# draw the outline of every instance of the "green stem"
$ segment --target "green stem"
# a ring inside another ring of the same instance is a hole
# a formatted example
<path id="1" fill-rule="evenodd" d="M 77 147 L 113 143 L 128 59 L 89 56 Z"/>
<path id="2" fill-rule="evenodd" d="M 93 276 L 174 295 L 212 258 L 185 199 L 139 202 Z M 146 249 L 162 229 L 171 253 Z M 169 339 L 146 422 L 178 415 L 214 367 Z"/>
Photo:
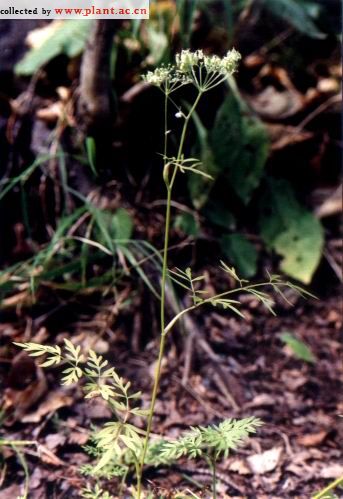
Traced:
<path id="1" fill-rule="evenodd" d="M 159 385 L 162 361 L 164 354 L 166 333 L 164 333 L 165 325 L 165 292 L 167 273 L 167 261 L 169 241 L 170 216 L 171 208 L 171 188 L 167 186 L 167 200 L 165 224 L 165 233 L 164 248 L 162 272 L 161 293 L 161 306 L 160 311 L 161 331 L 161 335 L 159 349 L 159 353 L 156 366 L 151 400 L 150 411 L 148 417 L 146 435 L 139 467 L 139 472 L 137 476 L 137 498 L 140 499 L 141 495 L 141 481 L 143 468 L 148 446 L 155 406 Z"/>
<path id="2" fill-rule="evenodd" d="M 328 486 L 323 489 L 312 498 L 314 499 L 318 499 L 326 497 L 326 494 L 340 485 L 343 484 L 343 476 L 341 476 L 334 481 L 329 484 Z"/>
<path id="3" fill-rule="evenodd" d="M 216 487 L 217 486 L 216 479 L 216 462 L 215 458 L 213 458 L 211 459 L 212 475 L 212 481 L 213 495 L 213 499 L 215 499 L 217 498 Z"/>
<path id="4" fill-rule="evenodd" d="M 164 110 L 164 158 L 168 157 L 167 156 L 168 140 L 167 134 L 168 130 L 168 113 L 167 115 L 168 107 L 168 95 L 169 94 L 165 93 Z M 166 161 L 165 159 L 163 160 Z"/>
<path id="5" fill-rule="evenodd" d="M 136 453 L 132 453 L 134 461 L 136 471 L 137 483 L 137 499 L 139 499 L 141 492 L 141 481 L 142 475 L 140 469 L 140 465 L 136 455 L 134 454 Z"/>
<path id="6" fill-rule="evenodd" d="M 22 496 L 21 495 L 22 499 L 26 499 L 28 498 L 29 488 L 30 477 L 28 467 L 26 460 L 24 456 L 19 449 L 17 449 L 13 442 L 11 446 L 16 453 L 22 467 L 24 471 L 25 480 L 24 485 L 24 492 Z"/>
<path id="7" fill-rule="evenodd" d="M 168 254 L 169 243 L 170 221 L 172 194 L 172 190 L 175 180 L 178 168 L 176 165 L 169 181 L 165 176 L 165 181 L 167 189 L 167 198 L 165 220 L 165 227 L 164 246 L 162 270 L 161 290 L 160 317 L 161 332 L 158 358 L 154 376 L 154 382 L 152 392 L 150 409 L 147 422 L 146 434 L 137 475 L 137 499 L 140 499 L 141 495 L 142 472 L 147 451 L 151 430 L 161 373 L 162 360 L 164 355 L 166 337 L 165 324 L 165 296 L 167 276 Z M 185 119 L 180 139 L 176 163 L 181 159 L 187 131 L 190 119 L 202 95 L 202 91 L 199 92 L 190 110 Z M 165 114 L 167 110 L 167 106 L 165 106 Z M 167 122 L 165 118 L 165 127 Z M 167 160 L 165 156 L 165 164 Z M 166 141 L 165 148 L 166 150 Z"/>

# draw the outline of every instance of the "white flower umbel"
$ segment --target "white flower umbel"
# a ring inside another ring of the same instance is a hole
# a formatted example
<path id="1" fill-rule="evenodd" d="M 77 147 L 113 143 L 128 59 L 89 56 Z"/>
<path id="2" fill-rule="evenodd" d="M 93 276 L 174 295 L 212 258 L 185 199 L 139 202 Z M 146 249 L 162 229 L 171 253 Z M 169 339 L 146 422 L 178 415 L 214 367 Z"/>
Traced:
<path id="1" fill-rule="evenodd" d="M 170 66 L 162 66 L 157 68 L 153 71 L 149 71 L 144 77 L 143 75 L 143 80 L 152 85 L 159 87 L 167 96 L 182 86 L 188 84 L 192 82 L 190 78 L 185 74 L 183 74 L 178 71 L 176 71 L 174 67 L 169 65 Z"/>
<path id="2" fill-rule="evenodd" d="M 210 90 L 224 81 L 235 72 L 238 63 L 241 57 L 239 53 L 234 49 L 228 51 L 226 55 L 222 58 L 216 55 L 206 55 L 200 50 L 193 52 L 191 52 L 187 49 L 176 55 L 176 67 L 180 74 L 182 74 L 189 78 L 194 85 L 201 91 L 204 92 Z"/>

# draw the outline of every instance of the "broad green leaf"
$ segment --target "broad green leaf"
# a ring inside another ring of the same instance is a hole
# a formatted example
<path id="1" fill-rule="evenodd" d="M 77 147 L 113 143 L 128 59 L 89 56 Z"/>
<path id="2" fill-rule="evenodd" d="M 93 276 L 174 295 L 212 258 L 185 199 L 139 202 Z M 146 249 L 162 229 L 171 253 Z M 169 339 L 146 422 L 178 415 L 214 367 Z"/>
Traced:
<path id="1" fill-rule="evenodd" d="M 285 273 L 305 284 L 309 283 L 320 261 L 324 242 L 323 228 L 314 215 L 298 202 L 290 185 L 287 181 L 280 179 L 278 180 L 269 180 L 267 188 L 262 197 L 260 205 L 261 209 L 260 222 L 261 235 L 267 245 L 283 258 L 280 267 Z"/>
<path id="2" fill-rule="evenodd" d="M 273 14 L 289 23 L 292 27 L 310 37 L 317 38 L 324 38 L 325 34 L 319 30 L 319 29 L 313 21 L 311 14 L 314 14 L 318 15 L 318 10 L 314 10 L 315 2 L 309 2 L 302 0 L 260 0 L 263 6 Z"/>
<path id="3" fill-rule="evenodd" d="M 222 237 L 220 242 L 222 250 L 227 259 L 237 268 L 238 274 L 246 278 L 249 278 L 255 275 L 257 270 L 257 253 L 255 247 L 241 234 L 227 234 Z"/>
<path id="4" fill-rule="evenodd" d="M 305 361 L 311 363 L 315 363 L 316 359 L 311 350 L 304 342 L 297 339 L 293 334 L 287 332 L 283 332 L 280 337 L 283 342 L 289 347 L 297 358 Z"/>
<path id="5" fill-rule="evenodd" d="M 257 118 L 251 115 L 245 105 L 236 92 L 230 92 L 219 110 L 212 130 L 209 137 L 209 141 L 216 166 L 227 178 L 232 188 L 240 199 L 245 203 L 249 202 L 253 191 L 259 186 L 268 154 L 269 143 L 267 133 L 261 121 Z"/>
<path id="6" fill-rule="evenodd" d="M 99 242 L 105 244 L 109 245 L 109 241 L 118 240 L 127 240 L 131 238 L 133 227 L 133 220 L 128 211 L 123 208 L 118 208 L 115 213 L 113 213 L 107 210 L 97 210 L 97 215 L 96 219 L 98 231 L 99 232 L 98 237 Z"/>
<path id="7" fill-rule="evenodd" d="M 123 208 L 118 208 L 113 217 L 112 223 L 115 233 L 117 239 L 124 239 L 122 240 L 130 239 L 132 235 L 133 229 L 134 223 L 133 225 L 133 220 L 131 216 L 128 211 Z"/>
<path id="8" fill-rule="evenodd" d="M 212 200 L 205 205 L 203 212 L 204 216 L 213 224 L 223 228 L 227 230 L 234 230 L 236 226 L 236 222 L 234 217 L 229 208 L 225 206 L 218 200 Z"/>
<path id="9" fill-rule="evenodd" d="M 175 218 L 174 227 L 180 230 L 187 235 L 190 236 L 196 237 L 199 233 L 199 224 L 195 217 L 190 213 L 182 213 Z"/>
<path id="10" fill-rule="evenodd" d="M 66 20 L 60 21 L 60 23 L 52 33 L 50 37 L 38 48 L 31 49 L 15 67 L 16 74 L 26 76 L 34 74 L 39 69 L 53 58 L 59 55 L 64 54 L 71 58 L 78 55 L 83 51 L 89 32 L 92 22 L 91 18 L 81 20 Z"/>

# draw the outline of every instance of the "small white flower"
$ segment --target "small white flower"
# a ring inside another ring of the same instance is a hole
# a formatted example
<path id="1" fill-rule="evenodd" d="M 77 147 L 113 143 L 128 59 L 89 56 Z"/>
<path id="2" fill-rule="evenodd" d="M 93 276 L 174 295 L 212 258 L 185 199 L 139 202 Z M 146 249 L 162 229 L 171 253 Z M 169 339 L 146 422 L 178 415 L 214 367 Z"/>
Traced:
<path id="1" fill-rule="evenodd" d="M 187 49 L 176 55 L 176 66 L 181 72 L 186 74 L 190 72 L 194 66 L 196 66 L 204 59 L 204 55 L 202 51 L 198 50 L 192 53 L 189 49 Z"/>
<path id="2" fill-rule="evenodd" d="M 223 58 L 222 63 L 223 69 L 229 74 L 231 74 L 236 70 L 238 62 L 240 61 L 241 57 L 240 53 L 237 50 L 233 49 L 229 51 L 228 51 L 225 57 Z"/>
<path id="3" fill-rule="evenodd" d="M 241 57 L 239 53 L 235 49 L 231 49 L 233 50 L 228 51 L 225 57 L 221 58 L 216 55 L 210 56 L 205 56 L 204 61 L 204 65 L 208 72 L 214 73 L 218 73 L 222 75 L 227 76 L 231 75 L 236 69 L 237 64 Z"/>
<path id="4" fill-rule="evenodd" d="M 163 67 L 159 67 L 161 68 L 157 68 L 153 71 L 154 72 L 150 71 L 145 75 L 143 77 L 144 81 L 152 85 L 154 85 L 159 87 L 165 83 L 170 79 L 171 73 L 171 68 Z"/>
<path id="5" fill-rule="evenodd" d="M 205 55 L 201 49 L 194 52 L 187 49 L 176 55 L 176 78 L 182 79 L 182 77 L 191 81 L 186 81 L 194 84 L 199 88 L 201 87 L 205 90 L 209 90 L 223 81 L 229 76 L 233 74 L 236 69 L 237 64 L 241 57 L 239 53 L 234 49 L 228 51 L 226 55 L 222 58 L 216 55 Z"/>
<path id="6" fill-rule="evenodd" d="M 204 61 L 204 65 L 208 72 L 221 72 L 222 68 L 222 59 L 216 55 L 212 55 L 214 56 L 205 56 Z"/>
<path id="7" fill-rule="evenodd" d="M 182 112 L 177 112 L 175 115 L 176 118 L 182 118 L 184 116 Z"/>

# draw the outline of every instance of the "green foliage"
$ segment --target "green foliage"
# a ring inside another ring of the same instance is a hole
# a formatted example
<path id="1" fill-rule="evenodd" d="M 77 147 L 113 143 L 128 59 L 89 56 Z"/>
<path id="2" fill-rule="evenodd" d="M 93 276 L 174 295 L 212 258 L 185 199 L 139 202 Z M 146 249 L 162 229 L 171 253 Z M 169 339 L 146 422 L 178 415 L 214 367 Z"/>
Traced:
<path id="1" fill-rule="evenodd" d="M 114 230 L 115 238 L 119 240 L 126 240 L 131 238 L 133 231 L 133 220 L 131 216 L 128 211 L 123 208 L 118 208 L 115 213 L 112 219 L 112 226 Z"/>
<path id="2" fill-rule="evenodd" d="M 61 21 L 58 27 L 54 30 L 50 36 L 39 48 L 31 49 L 20 62 L 16 65 L 15 70 L 16 74 L 26 76 L 32 75 L 45 64 L 58 55 L 64 54 L 71 58 L 80 54 L 84 48 L 86 43 L 92 22 L 91 18 L 82 20 L 65 20 Z"/>
<path id="3" fill-rule="evenodd" d="M 227 234 L 221 237 L 221 245 L 223 253 L 235 266 L 240 274 L 245 278 L 249 278 L 255 275 L 257 270 L 257 253 L 255 247 L 241 234 Z"/>
<path id="4" fill-rule="evenodd" d="M 321 32 L 312 19 L 318 17 L 319 11 L 317 2 L 305 0 L 260 0 L 261 4 L 273 14 L 278 17 L 284 20 L 297 30 L 306 35 L 313 38 L 324 38 L 325 34 Z"/>
<path id="5" fill-rule="evenodd" d="M 283 332 L 280 337 L 283 342 L 291 349 L 295 357 L 309 363 L 315 363 L 316 359 L 311 350 L 304 342 L 296 338 L 293 334 L 287 332 Z"/>
<path id="6" fill-rule="evenodd" d="M 177 11 L 180 23 L 180 34 L 183 48 L 190 46 L 190 39 L 192 30 L 192 26 L 196 9 L 199 4 L 199 0 L 176 0 Z"/>
<path id="7" fill-rule="evenodd" d="M 214 306 L 219 306 L 225 309 L 229 309 L 244 319 L 244 316 L 239 309 L 241 301 L 229 298 L 229 295 L 243 293 L 243 292 L 251 295 L 256 299 L 268 310 L 274 315 L 274 303 L 272 295 L 268 288 L 279 295 L 285 302 L 290 303 L 285 294 L 285 290 L 291 289 L 302 296 L 313 296 L 302 288 L 287 281 L 283 281 L 279 275 L 270 275 L 268 272 L 268 280 L 264 282 L 253 284 L 247 280 L 238 276 L 234 267 L 230 267 L 221 260 L 221 270 L 224 276 L 226 274 L 238 284 L 238 286 L 218 294 L 211 296 L 205 296 L 209 294 L 207 290 L 198 287 L 205 279 L 204 275 L 194 277 L 191 269 L 189 267 L 184 271 L 178 268 L 169 271 L 172 280 L 180 286 L 188 291 L 193 302 L 192 306 L 180 312 L 167 326 L 165 332 L 168 332 L 178 319 L 186 312 L 207 304 Z"/>
<path id="8" fill-rule="evenodd" d="M 81 291 L 87 287 L 99 286 L 118 283 L 131 269 L 138 274 L 154 294 L 159 295 L 144 270 L 143 262 L 154 267 L 157 272 L 161 272 L 160 256 L 156 249 L 144 241 L 138 241 L 130 239 L 133 231 L 133 219 L 125 208 L 118 208 L 115 213 L 97 208 L 86 199 L 81 199 L 84 203 L 71 214 L 60 219 L 50 242 L 44 246 L 30 259 L 20 262 L 0 272 L 0 298 L 4 298 L 15 291 L 29 286 L 33 299 L 40 284 L 50 282 L 55 287 L 75 292 Z M 98 276 L 92 276 L 92 269 L 94 264 L 101 264 L 107 256 L 112 256 L 114 263 L 127 260 L 127 266 L 118 268 L 114 266 Z M 85 222 L 74 236 L 73 229 L 83 217 Z"/>
<path id="9" fill-rule="evenodd" d="M 86 465 L 81 468 L 82 473 L 94 477 L 125 477 L 131 465 L 135 465 L 137 470 L 138 461 L 143 449 L 145 431 L 129 422 L 129 418 L 138 416 L 145 417 L 149 412 L 136 405 L 141 396 L 140 392 L 130 394 L 129 390 L 131 385 L 118 375 L 114 368 L 108 366 L 108 361 L 90 349 L 87 354 L 81 353 L 81 346 L 75 346 L 69 339 L 64 339 L 64 346 L 47 346 L 34 343 L 14 343 L 33 357 L 46 356 L 46 360 L 40 364 L 41 368 L 61 364 L 70 366 L 62 370 L 62 384 L 67 385 L 77 382 L 84 378 L 86 382 L 84 386 L 85 399 L 100 397 L 105 400 L 113 412 L 116 420 L 105 423 L 103 427 L 94 431 L 92 437 L 93 446 L 87 446 L 86 450 L 99 460 L 95 466 Z M 237 449 L 250 434 L 255 432 L 262 422 L 254 417 L 238 420 L 229 419 L 207 427 L 194 427 L 175 441 L 163 440 L 149 443 L 145 463 L 152 465 L 168 464 L 184 456 L 191 458 L 206 457 L 217 460 L 221 457 L 227 457 L 230 451 Z M 100 499 L 106 499 L 111 497 L 98 486 L 94 488 L 88 486 L 81 491 L 81 497 Z M 192 277 L 191 270 L 187 269 L 186 273 L 191 283 L 202 279 Z"/>
<path id="10" fill-rule="evenodd" d="M 312 276 L 318 265 L 320 260 L 324 242 L 323 229 L 319 221 L 305 208 L 297 201 L 289 183 L 283 180 L 270 180 L 266 190 L 260 201 L 261 216 L 259 220 L 261 229 L 261 235 L 267 245 L 283 257 L 280 268 L 287 274 L 306 284 L 310 282 Z"/>
<path id="11" fill-rule="evenodd" d="M 244 204 L 247 204 L 264 176 L 264 167 L 268 152 L 268 140 L 266 132 L 261 122 L 248 113 L 237 93 L 232 85 L 233 90 L 219 109 L 213 129 L 209 132 L 205 129 L 196 115 L 193 116 L 198 138 L 198 147 L 202 161 L 202 170 L 222 183 L 227 182 Z M 258 202 L 260 206 L 259 224 L 262 238 L 268 247 L 283 257 L 280 267 L 282 271 L 305 284 L 309 283 L 320 261 L 324 241 L 322 225 L 308 210 L 297 201 L 290 185 L 284 180 L 276 180 L 266 176 L 267 186 L 264 191 L 258 192 Z M 211 192 L 214 183 L 197 177 L 190 177 L 188 184 L 193 203 L 196 208 L 204 208 L 204 213 L 211 222 L 227 230 L 236 226 L 233 216 L 220 199 L 212 199 Z M 250 277 L 256 272 L 257 256 L 253 246 L 239 234 L 224 234 L 221 240 L 223 254 L 233 262 L 243 276 Z"/>
<path id="12" fill-rule="evenodd" d="M 87 137 L 85 141 L 85 143 L 87 155 L 89 165 L 94 176 L 97 176 L 96 163 L 96 145 L 95 141 L 93 137 Z"/>
<path id="13" fill-rule="evenodd" d="M 51 347 L 33 343 L 14 343 L 33 357 L 48 355 L 48 359 L 39 366 L 48 367 L 54 364 L 66 363 L 70 366 L 62 370 L 62 385 L 69 385 L 77 382 L 84 377 L 87 381 L 84 387 L 85 399 L 92 399 L 99 396 L 107 402 L 118 420 L 106 423 L 102 429 L 95 433 L 94 437 L 97 442 L 97 446 L 101 451 L 101 458 L 93 469 L 94 475 L 114 459 L 119 463 L 126 452 L 131 452 L 136 461 L 142 449 L 142 437 L 146 432 L 127 422 L 129 417 L 137 416 L 144 417 L 148 413 L 135 404 L 140 397 L 140 392 L 129 394 L 131 383 L 125 381 L 118 375 L 113 367 L 108 368 L 108 361 L 90 349 L 87 355 L 82 354 L 80 346 L 75 347 L 68 339 L 64 339 L 64 344 L 62 348 L 58 346 Z"/>
<path id="14" fill-rule="evenodd" d="M 207 292 L 200 290 L 195 289 L 196 283 L 204 280 L 206 277 L 202 276 L 193 277 L 192 271 L 190 267 L 189 267 L 184 271 L 178 268 L 175 270 L 170 270 L 171 278 L 180 286 L 192 293 L 192 298 L 194 306 L 202 301 L 199 295 Z"/>
<path id="15" fill-rule="evenodd" d="M 199 154 L 200 160 L 205 170 L 210 177 L 208 178 L 202 178 L 196 175 L 188 177 L 188 187 L 193 204 L 198 210 L 204 206 L 208 199 L 214 184 L 212 179 L 216 179 L 219 173 L 219 169 L 215 161 L 214 154 L 209 143 L 209 133 L 203 125 L 196 112 L 193 112 L 192 118 L 196 128 L 198 141 L 196 149 Z"/>
<path id="16" fill-rule="evenodd" d="M 93 489 L 90 485 L 88 485 L 80 491 L 80 495 L 82 498 L 89 499 L 114 499 L 114 495 L 113 497 L 108 491 L 103 491 L 97 483 Z"/>
<path id="17" fill-rule="evenodd" d="M 343 489 L 343 476 L 338 477 L 335 481 L 333 481 L 327 486 L 313 496 L 312 499 L 339 499 L 341 496 L 341 492 Z M 339 489 L 339 491 L 337 490 L 335 489 Z"/>
<path id="18" fill-rule="evenodd" d="M 189 236 L 196 237 L 199 233 L 199 224 L 197 220 L 193 214 L 191 213 L 182 213 L 175 218 L 175 220 L 174 224 L 175 228 L 180 230 L 185 234 Z"/>
<path id="19" fill-rule="evenodd" d="M 260 183 L 268 153 L 269 145 L 268 136 L 266 131 L 260 120 L 250 114 L 248 110 L 236 92 L 230 92 L 218 112 L 214 126 L 210 134 L 210 143 L 216 164 L 220 172 L 224 174 L 233 190 L 240 199 L 245 203 L 249 201 L 253 192 Z"/>
<path id="20" fill-rule="evenodd" d="M 18 175 L 14 177 L 7 179 L 2 179 L 0 182 L 0 201 L 15 187 L 19 184 L 19 185 L 24 186 L 27 181 L 35 171 L 43 165 L 48 161 L 58 158 L 62 156 L 62 154 L 52 155 L 43 155 L 34 160 L 31 165 L 30 165 L 23 171 Z"/>
<path id="21" fill-rule="evenodd" d="M 244 443 L 245 439 L 252 433 L 255 433 L 257 428 L 263 424 L 258 418 L 251 417 L 239 420 L 230 419 L 224 420 L 217 425 L 193 427 L 176 440 L 162 440 L 152 444 L 149 449 L 149 459 L 153 464 L 155 459 L 158 464 L 169 463 L 179 459 L 184 456 L 194 459 L 203 456 L 213 456 L 216 460 L 220 457 L 227 458 L 231 450 L 235 450 Z"/>
<path id="22" fill-rule="evenodd" d="M 230 210 L 223 203 L 220 199 L 212 200 L 205 205 L 203 212 L 203 214 L 209 222 L 210 222 L 214 225 L 226 230 L 232 230 L 236 228 L 236 222 L 234 217 Z"/>

